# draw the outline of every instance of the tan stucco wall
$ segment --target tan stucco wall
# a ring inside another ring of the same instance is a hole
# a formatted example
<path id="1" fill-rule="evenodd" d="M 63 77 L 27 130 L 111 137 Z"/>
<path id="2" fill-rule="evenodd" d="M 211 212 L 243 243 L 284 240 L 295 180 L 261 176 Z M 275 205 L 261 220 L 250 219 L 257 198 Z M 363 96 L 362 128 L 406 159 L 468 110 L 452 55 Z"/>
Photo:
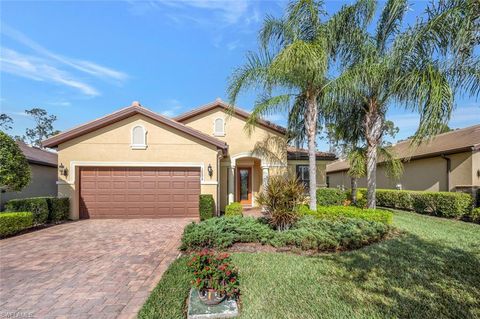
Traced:
<path id="1" fill-rule="evenodd" d="M 34 164 L 30 164 L 31 174 L 31 180 L 29 184 L 22 191 L 18 192 L 12 192 L 0 193 L 0 209 L 3 209 L 3 205 L 9 200 L 13 199 L 33 197 L 46 196 L 57 196 L 57 187 L 56 183 L 57 179 L 57 168 L 48 166 Z"/>
<path id="2" fill-rule="evenodd" d="M 224 109 L 219 107 L 196 116 L 184 121 L 183 123 L 204 133 L 215 137 L 227 143 L 229 147 L 229 151 L 230 157 L 240 153 L 252 151 L 256 142 L 264 140 L 269 136 L 283 136 L 279 133 L 262 126 L 256 126 L 250 136 L 245 130 L 245 120 L 237 115 L 230 115 L 226 113 Z M 225 136 L 216 136 L 213 134 L 214 126 L 214 122 L 216 118 L 223 118 L 225 121 Z"/>
<path id="3" fill-rule="evenodd" d="M 66 183 L 58 185 L 59 196 L 71 197 L 71 218 L 78 219 L 78 193 L 74 193 L 78 185 L 78 166 L 86 165 L 87 161 L 92 167 L 96 164 L 110 164 L 117 166 L 132 166 L 136 165 L 169 166 L 172 162 L 178 166 L 185 164 L 200 164 L 203 168 L 203 179 L 200 191 L 204 194 L 212 194 L 217 201 L 217 151 L 216 147 L 175 129 L 170 128 L 142 115 L 136 115 L 66 142 L 59 145 L 58 150 L 58 161 L 71 170 L 67 180 L 64 176 L 59 176 L 59 180 Z M 147 130 L 147 150 L 132 150 L 130 146 L 131 142 L 131 129 L 137 125 L 143 125 Z M 213 169 L 213 176 L 209 177 L 207 170 L 209 163 Z M 75 162 L 84 162 L 75 166 Z"/>
<path id="4" fill-rule="evenodd" d="M 386 176 L 384 167 L 379 165 L 377 169 L 377 188 L 388 188 L 393 189 L 400 183 L 403 189 L 410 190 L 439 191 L 453 191 L 456 185 L 476 185 L 473 176 L 474 159 L 471 152 L 465 152 L 456 154 L 448 155 L 451 160 L 450 185 L 447 185 L 447 161 L 443 158 L 439 156 L 430 158 L 414 160 L 404 163 L 404 173 L 398 181 L 392 180 Z M 335 187 L 342 186 L 349 188 L 351 184 L 351 180 L 346 171 L 340 172 L 328 173 L 330 187 Z M 358 187 L 366 187 L 366 178 L 361 178 L 358 182 Z"/>
<path id="5" fill-rule="evenodd" d="M 322 187 L 326 187 L 326 165 L 331 162 L 327 161 L 317 161 L 316 164 L 316 170 L 317 186 L 318 188 Z M 295 175 L 296 173 L 296 166 L 299 165 L 309 165 L 309 164 L 308 160 L 292 160 L 288 161 L 288 172 Z"/>
<path id="6" fill-rule="evenodd" d="M 476 151 L 472 153 L 472 185 L 476 186 L 480 186 L 480 151 Z"/>

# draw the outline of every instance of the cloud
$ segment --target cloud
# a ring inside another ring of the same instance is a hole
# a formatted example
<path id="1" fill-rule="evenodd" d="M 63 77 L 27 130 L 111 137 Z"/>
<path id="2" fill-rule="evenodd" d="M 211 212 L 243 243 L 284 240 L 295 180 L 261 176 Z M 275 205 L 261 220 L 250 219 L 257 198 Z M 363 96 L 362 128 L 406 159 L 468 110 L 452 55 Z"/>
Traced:
<path id="1" fill-rule="evenodd" d="M 71 106 L 71 103 L 68 101 L 56 101 L 52 102 L 48 103 L 48 104 L 56 106 L 61 106 L 66 107 Z"/>
<path id="2" fill-rule="evenodd" d="M 101 78 L 108 79 L 112 79 L 120 81 L 127 79 L 127 75 L 125 73 L 88 61 L 71 58 L 66 57 L 52 52 L 31 39 L 19 31 L 5 24 L 1 24 L 1 33 L 28 47 L 36 52 L 57 62 L 73 68 L 79 71 Z"/>
<path id="3" fill-rule="evenodd" d="M 162 115 L 169 117 L 173 117 L 177 115 L 179 111 L 183 108 L 183 106 L 180 101 L 179 101 L 175 99 L 168 99 L 163 102 L 162 105 L 167 108 L 167 109 L 161 112 Z"/>
<path id="4" fill-rule="evenodd" d="M 84 94 L 90 96 L 96 96 L 100 94 L 95 88 L 86 83 L 74 78 L 71 74 L 52 65 L 47 60 L 37 57 L 21 54 L 13 50 L 2 47 L 0 49 L 2 53 L 0 57 L 0 71 L 30 79 L 37 81 L 51 82 L 64 85 L 73 88 L 80 90 Z"/>

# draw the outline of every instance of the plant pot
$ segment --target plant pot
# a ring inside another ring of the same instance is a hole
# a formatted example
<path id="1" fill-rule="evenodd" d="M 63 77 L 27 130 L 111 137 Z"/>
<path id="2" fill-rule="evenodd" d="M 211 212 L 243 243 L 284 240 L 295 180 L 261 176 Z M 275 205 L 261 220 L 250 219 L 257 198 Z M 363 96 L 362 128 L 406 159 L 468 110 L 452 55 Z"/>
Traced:
<path id="1" fill-rule="evenodd" d="M 198 291 L 199 298 L 204 304 L 209 305 L 216 305 L 222 302 L 225 298 L 225 294 L 222 294 L 218 292 L 214 289 L 202 289 Z"/>

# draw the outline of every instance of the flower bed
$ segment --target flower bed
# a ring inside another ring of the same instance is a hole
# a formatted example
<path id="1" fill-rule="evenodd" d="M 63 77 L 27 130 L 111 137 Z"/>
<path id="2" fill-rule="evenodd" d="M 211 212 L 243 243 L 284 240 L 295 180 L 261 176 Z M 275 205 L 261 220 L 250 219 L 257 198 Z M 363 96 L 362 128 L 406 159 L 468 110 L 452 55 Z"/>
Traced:
<path id="1" fill-rule="evenodd" d="M 199 223 L 192 223 L 185 228 L 180 249 L 189 251 L 207 248 L 227 248 L 236 243 L 257 243 L 279 247 L 293 246 L 305 250 L 315 250 L 322 251 L 341 250 L 357 248 L 379 240 L 388 234 L 390 227 L 383 223 L 355 218 L 344 218 L 336 220 L 319 218 L 312 216 L 304 216 L 289 229 L 284 231 L 274 230 L 265 220 L 246 217 L 213 218 Z"/>

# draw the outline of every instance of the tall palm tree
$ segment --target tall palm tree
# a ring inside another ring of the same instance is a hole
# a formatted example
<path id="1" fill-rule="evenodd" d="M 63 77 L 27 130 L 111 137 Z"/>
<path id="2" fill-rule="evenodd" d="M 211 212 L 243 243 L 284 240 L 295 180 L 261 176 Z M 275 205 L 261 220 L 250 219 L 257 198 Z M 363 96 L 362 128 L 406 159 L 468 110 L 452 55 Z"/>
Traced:
<path id="1" fill-rule="evenodd" d="M 407 0 L 388 0 L 382 10 L 375 31 L 370 33 L 367 26 L 355 29 L 348 39 L 348 50 L 343 56 L 344 71 L 331 86 L 330 98 L 336 101 L 336 105 L 346 106 L 353 100 L 361 102 L 350 105 L 363 114 L 363 132 L 366 143 L 367 185 L 367 199 L 368 207 L 375 208 L 375 200 L 377 151 L 385 131 L 385 116 L 389 108 L 396 104 L 410 111 L 417 111 L 420 115 L 420 122 L 414 138 L 415 143 L 437 134 L 448 121 L 454 106 L 455 91 L 459 89 L 477 97 L 480 89 L 480 63 L 475 51 L 479 43 L 480 3 L 476 0 L 443 0 L 429 6 L 425 17 L 409 28 L 403 25 L 405 14 L 409 7 Z"/>
<path id="2" fill-rule="evenodd" d="M 235 70 L 230 80 L 228 91 L 231 104 L 234 105 L 240 91 L 253 87 L 262 89 L 248 122 L 251 129 L 258 118 L 269 113 L 279 111 L 288 112 L 289 117 L 294 117 L 296 123 L 301 123 L 301 129 L 306 133 L 308 144 L 309 168 L 310 180 L 309 189 L 311 209 L 316 209 L 316 140 L 318 131 L 319 113 L 319 103 L 322 99 L 329 82 L 328 73 L 331 60 L 337 52 L 338 43 L 342 41 L 342 35 L 350 34 L 346 31 L 354 25 L 360 28 L 362 23 L 373 16 L 373 11 L 369 9 L 370 2 L 363 0 L 352 6 L 345 6 L 335 15 L 324 23 L 321 19 L 324 15 L 321 3 L 314 0 L 299 0 L 289 4 L 283 18 L 267 17 L 260 32 L 260 53 L 247 53 L 247 64 Z"/>

